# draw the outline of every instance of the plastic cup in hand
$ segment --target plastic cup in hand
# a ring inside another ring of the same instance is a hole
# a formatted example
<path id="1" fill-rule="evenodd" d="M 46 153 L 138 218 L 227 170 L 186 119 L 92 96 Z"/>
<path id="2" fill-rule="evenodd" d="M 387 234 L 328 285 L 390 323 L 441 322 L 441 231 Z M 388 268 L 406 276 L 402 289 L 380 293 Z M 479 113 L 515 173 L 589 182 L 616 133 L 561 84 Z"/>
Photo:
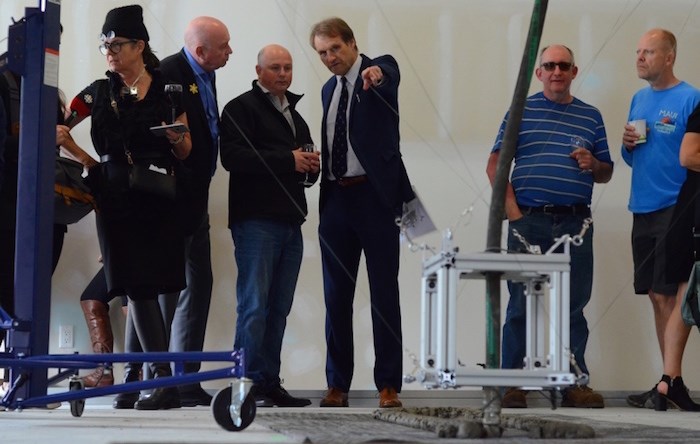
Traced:
<path id="1" fill-rule="evenodd" d="M 303 144 L 301 147 L 301 151 L 304 152 L 310 152 L 312 153 L 316 151 L 316 148 L 314 144 Z M 305 186 L 308 187 L 314 184 L 313 183 L 309 181 L 309 174 L 307 173 L 306 172 L 304 180 L 300 183 Z"/>
<path id="2" fill-rule="evenodd" d="M 640 134 L 639 138 L 636 142 L 636 144 L 641 144 L 647 142 L 646 119 L 639 119 L 628 122 L 628 124 L 634 126 L 636 132 Z"/>
<path id="3" fill-rule="evenodd" d="M 575 135 L 571 137 L 570 144 L 571 148 L 571 152 L 573 152 L 579 148 L 589 149 L 588 148 L 586 142 L 586 141 L 583 137 L 576 135 Z M 592 170 L 583 170 L 578 174 L 588 174 L 592 173 Z"/>

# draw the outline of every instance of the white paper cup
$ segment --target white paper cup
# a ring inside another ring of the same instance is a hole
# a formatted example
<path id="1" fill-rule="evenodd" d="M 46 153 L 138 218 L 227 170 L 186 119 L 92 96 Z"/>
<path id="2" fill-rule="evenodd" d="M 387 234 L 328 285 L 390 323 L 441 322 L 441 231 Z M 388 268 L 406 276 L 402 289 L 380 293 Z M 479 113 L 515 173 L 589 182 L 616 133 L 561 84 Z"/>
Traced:
<path id="1" fill-rule="evenodd" d="M 630 121 L 629 124 L 635 127 L 635 131 L 640 134 L 639 138 L 636 142 L 637 144 L 644 143 L 647 141 L 646 123 L 645 119 L 637 119 L 639 120 Z"/>

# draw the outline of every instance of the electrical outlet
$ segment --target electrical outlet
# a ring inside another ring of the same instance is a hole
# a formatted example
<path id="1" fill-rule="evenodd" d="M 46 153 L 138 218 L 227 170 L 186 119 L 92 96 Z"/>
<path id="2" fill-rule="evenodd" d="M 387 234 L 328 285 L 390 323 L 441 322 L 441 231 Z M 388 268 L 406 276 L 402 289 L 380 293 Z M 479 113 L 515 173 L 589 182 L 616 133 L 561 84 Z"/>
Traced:
<path id="1" fill-rule="evenodd" d="M 74 348 L 74 325 L 59 325 L 59 348 L 65 349 L 66 348 Z"/>

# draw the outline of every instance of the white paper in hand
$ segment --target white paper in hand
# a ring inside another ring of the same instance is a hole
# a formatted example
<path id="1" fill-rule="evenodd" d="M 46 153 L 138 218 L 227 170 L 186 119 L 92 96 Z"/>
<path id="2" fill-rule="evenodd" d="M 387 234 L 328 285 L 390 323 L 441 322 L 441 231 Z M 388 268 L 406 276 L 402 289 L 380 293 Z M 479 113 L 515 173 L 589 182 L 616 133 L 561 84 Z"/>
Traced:
<path id="1" fill-rule="evenodd" d="M 402 224 L 405 228 L 406 233 L 411 239 L 436 231 L 436 228 L 433 222 L 422 203 L 417 193 L 416 196 L 411 202 L 404 203 L 403 207 Z"/>

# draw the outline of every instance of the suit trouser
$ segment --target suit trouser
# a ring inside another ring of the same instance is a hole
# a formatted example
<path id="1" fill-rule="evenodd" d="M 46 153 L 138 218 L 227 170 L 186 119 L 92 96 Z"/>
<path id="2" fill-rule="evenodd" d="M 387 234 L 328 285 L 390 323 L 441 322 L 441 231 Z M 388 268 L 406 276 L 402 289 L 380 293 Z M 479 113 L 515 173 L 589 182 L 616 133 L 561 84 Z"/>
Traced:
<path id="1" fill-rule="evenodd" d="M 327 352 L 326 373 L 328 386 L 347 392 L 350 388 L 354 370 L 353 317 L 353 303 L 360 258 L 364 250 L 369 282 L 375 356 L 374 379 L 377 388 L 393 387 L 400 392 L 402 381 L 402 340 L 398 282 L 399 260 L 399 230 L 394 220 L 394 213 L 383 204 L 368 181 L 357 185 L 345 187 L 330 183 L 320 216 L 319 233 L 323 266 L 324 292 L 326 308 L 326 330 Z"/>
<path id="2" fill-rule="evenodd" d="M 199 351 L 203 350 L 206 328 L 212 293 L 213 283 L 211 256 L 209 215 L 205 213 L 200 223 L 194 233 L 185 239 L 186 279 L 187 287 L 179 293 L 178 298 L 160 298 L 161 303 L 166 302 L 167 306 L 163 311 L 167 313 L 166 325 L 170 325 L 170 333 L 169 352 Z M 201 362 L 187 362 L 184 366 L 185 373 L 197 373 L 201 367 Z"/>

